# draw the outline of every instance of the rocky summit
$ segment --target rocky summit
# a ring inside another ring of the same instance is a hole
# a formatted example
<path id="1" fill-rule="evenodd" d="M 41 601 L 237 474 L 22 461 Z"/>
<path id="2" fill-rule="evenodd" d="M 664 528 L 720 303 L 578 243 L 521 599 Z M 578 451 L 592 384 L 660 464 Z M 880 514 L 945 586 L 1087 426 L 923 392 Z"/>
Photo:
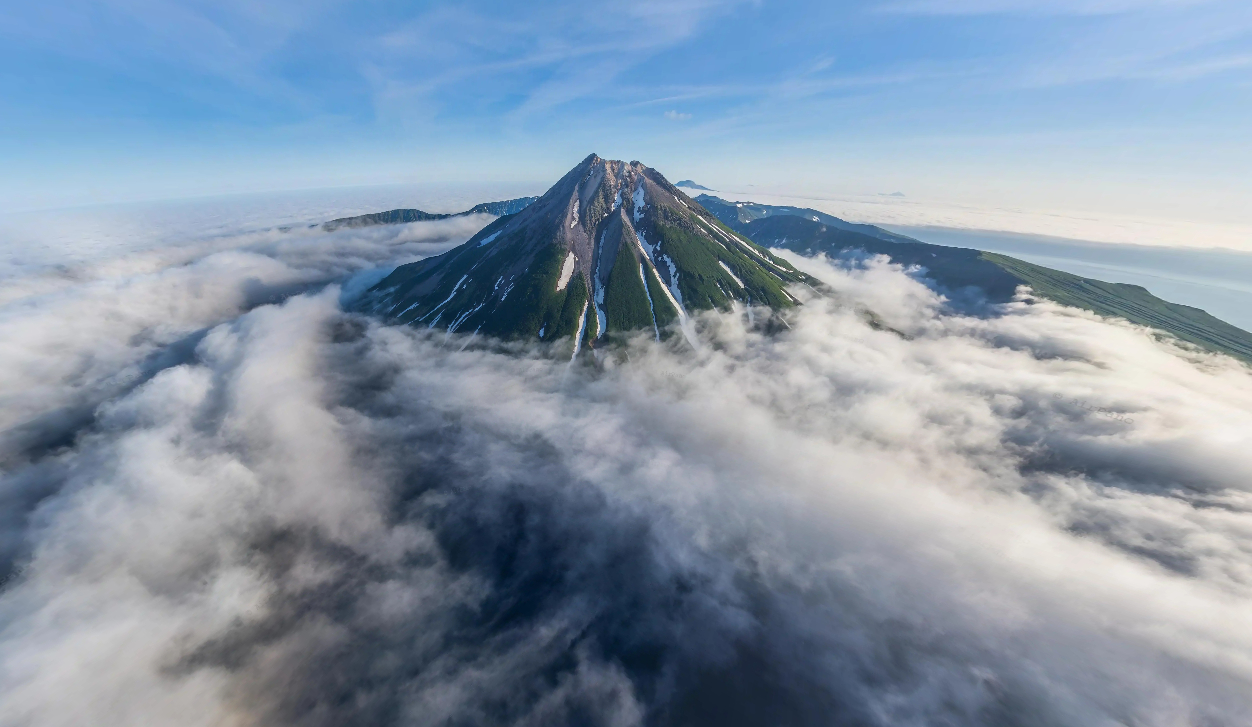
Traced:
<path id="1" fill-rule="evenodd" d="M 539 199 L 518 212 L 499 217 L 464 244 L 443 254 L 400 267 L 370 290 L 364 305 L 395 322 L 512 339 L 534 337 L 547 341 L 571 338 L 575 352 L 585 345 L 593 346 L 613 334 L 650 329 L 658 339 L 685 323 L 693 311 L 730 308 L 737 303 L 783 310 L 799 303 L 785 288 L 816 282 L 728 226 L 656 172 L 638 162 L 608 161 L 593 154 L 569 172 Z"/>

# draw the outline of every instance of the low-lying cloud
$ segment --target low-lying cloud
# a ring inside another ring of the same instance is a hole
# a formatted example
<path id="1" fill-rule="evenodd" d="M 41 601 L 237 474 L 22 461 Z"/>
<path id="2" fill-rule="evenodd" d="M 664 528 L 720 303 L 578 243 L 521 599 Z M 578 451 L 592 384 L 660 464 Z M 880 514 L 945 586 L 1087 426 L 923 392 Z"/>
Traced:
<path id="1" fill-rule="evenodd" d="M 343 725 L 347 724 L 1242 725 L 1252 710 L 1252 375 L 1232 360 L 1180 348 L 1143 330 L 1049 304 L 1012 304 L 995 317 L 962 316 L 901 270 L 876 260 L 851 265 L 792 258 L 833 286 L 831 297 L 810 297 L 782 333 L 767 333 L 739 312 L 702 317 L 700 350 L 641 339 L 597 361 L 566 362 L 556 351 L 381 325 L 343 305 L 372 273 L 465 237 L 416 225 L 411 244 L 357 233 L 236 241 L 154 270 L 69 284 L 6 303 L 0 322 L 12 344 L 4 350 L 4 581 L 0 606 L 0 724 Z"/>

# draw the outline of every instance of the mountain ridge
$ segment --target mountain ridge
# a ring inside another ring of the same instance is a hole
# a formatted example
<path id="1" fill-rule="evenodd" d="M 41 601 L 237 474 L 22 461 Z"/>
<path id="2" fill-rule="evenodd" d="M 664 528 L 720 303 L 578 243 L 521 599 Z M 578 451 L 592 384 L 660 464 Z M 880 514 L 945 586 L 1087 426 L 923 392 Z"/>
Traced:
<path id="1" fill-rule="evenodd" d="M 497 216 L 517 213 L 540 197 L 524 197 L 515 199 L 483 203 L 476 205 L 470 209 L 459 213 L 429 213 L 419 209 L 407 208 L 395 209 L 381 212 L 334 219 L 321 224 L 322 229 L 329 232 L 344 228 L 357 228 L 371 226 L 395 224 L 403 224 L 422 221 L 440 220 L 477 214 L 487 214 Z"/>
<path id="2" fill-rule="evenodd" d="M 744 304 L 786 309 L 799 303 L 784 288 L 793 283 L 817 282 L 722 223 L 656 171 L 636 161 L 605 160 L 592 153 L 537 200 L 516 213 L 499 217 L 462 245 L 441 255 L 402 266 L 373 287 L 365 299 L 370 309 L 396 322 L 509 338 L 572 339 L 575 352 L 612 334 L 651 328 L 658 339 L 668 334 L 673 323 L 688 336 L 688 312 Z"/>
<path id="3" fill-rule="evenodd" d="M 1252 364 L 1252 334 L 1197 308 L 1170 302 L 1157 297 L 1141 286 L 1096 280 L 1037 265 L 1009 256 L 968 248 L 942 246 L 907 238 L 903 241 L 891 241 L 852 230 L 831 227 L 823 223 L 788 212 L 774 212 L 741 225 L 743 233 L 763 246 L 786 249 L 807 256 L 822 254 L 837 256 L 851 250 L 884 255 L 902 266 L 923 268 L 923 275 L 955 294 L 972 287 L 982 292 L 991 303 L 1012 301 L 1019 286 L 1028 286 L 1036 296 L 1065 305 L 1155 328 L 1195 345 Z"/>
<path id="4" fill-rule="evenodd" d="M 884 240 L 898 242 L 920 242 L 914 239 L 871 224 L 853 223 L 814 209 L 788 206 L 768 205 L 750 202 L 731 202 L 711 195 L 701 194 L 695 200 L 733 229 L 743 233 L 746 225 L 761 218 L 773 216 L 796 216 L 810 219 L 828 226 L 868 235 Z"/>

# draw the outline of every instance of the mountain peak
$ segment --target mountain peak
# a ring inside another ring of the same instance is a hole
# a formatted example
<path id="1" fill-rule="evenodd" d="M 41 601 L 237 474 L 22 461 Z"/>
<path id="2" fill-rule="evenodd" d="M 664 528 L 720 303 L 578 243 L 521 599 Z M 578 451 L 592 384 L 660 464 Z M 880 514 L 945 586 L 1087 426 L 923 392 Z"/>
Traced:
<path id="1" fill-rule="evenodd" d="M 659 339 L 673 322 L 684 322 L 689 312 L 730 307 L 734 302 L 783 308 L 797 304 L 784 286 L 807 281 L 805 276 L 725 225 L 654 170 L 637 161 L 606 160 L 593 153 L 558 180 L 543 196 L 516 214 L 501 216 L 464 244 L 444 254 L 400 267 L 376 286 L 367 300 L 372 309 L 398 322 L 513 338 L 537 337 L 548 341 L 571 336 L 575 351 L 585 343 L 592 345 L 609 334 L 650 328 Z"/>

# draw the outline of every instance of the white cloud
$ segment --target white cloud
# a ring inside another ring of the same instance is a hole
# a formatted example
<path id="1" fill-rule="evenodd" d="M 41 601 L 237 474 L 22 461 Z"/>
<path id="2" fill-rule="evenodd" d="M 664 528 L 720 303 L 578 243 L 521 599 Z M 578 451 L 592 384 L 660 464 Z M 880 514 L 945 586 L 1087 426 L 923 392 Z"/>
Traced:
<path id="1" fill-rule="evenodd" d="M 665 118 L 676 121 L 683 121 L 690 120 L 693 116 L 689 113 L 681 113 L 675 110 L 669 110 L 664 113 Z"/>
<path id="2" fill-rule="evenodd" d="M 1006 724 L 1026 715 L 1044 724 L 1244 724 L 1252 710 L 1252 374 L 1228 359 L 1176 349 L 1142 329 L 1047 304 L 1014 304 L 994 318 L 962 317 L 899 269 L 874 261 L 852 269 L 795 259 L 832 286 L 833 298 L 810 298 L 781 333 L 766 334 L 738 313 L 704 315 L 700 352 L 641 340 L 595 367 L 546 357 L 542 348 L 446 345 L 442 334 L 384 326 L 341 311 L 334 288 L 239 312 L 249 277 L 269 284 L 325 280 L 380 261 L 390 243 L 348 235 L 257 242 L 247 251 L 218 252 L 112 283 L 108 296 L 93 293 L 97 280 L 5 307 L 9 325 L 89 366 L 62 372 L 6 364 L 3 380 L 45 391 L 4 424 L 52 412 L 89 382 L 162 350 L 159 328 L 210 328 L 189 352 L 132 389 L 102 391 L 91 419 L 56 447 L 6 469 L 2 493 L 41 492 L 7 522 L 5 540 L 27 566 L 0 591 L 0 724 L 300 724 L 490 722 L 623 724 L 715 721 L 723 708 L 765 722 L 826 723 L 834 712 L 864 724 Z M 1133 425 L 1093 411 L 1125 413 Z"/>

